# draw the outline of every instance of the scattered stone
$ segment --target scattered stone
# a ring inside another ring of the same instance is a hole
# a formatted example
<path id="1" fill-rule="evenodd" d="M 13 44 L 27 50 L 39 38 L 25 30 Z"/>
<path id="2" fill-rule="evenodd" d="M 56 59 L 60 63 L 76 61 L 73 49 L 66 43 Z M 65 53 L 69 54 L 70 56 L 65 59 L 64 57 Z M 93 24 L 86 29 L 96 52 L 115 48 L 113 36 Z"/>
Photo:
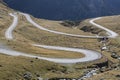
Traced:
<path id="1" fill-rule="evenodd" d="M 23 76 L 25 80 L 31 80 L 32 78 L 32 74 L 30 72 L 26 72 Z"/>
<path id="2" fill-rule="evenodd" d="M 29 62 L 33 63 L 35 61 L 32 60 Z"/>
<path id="3" fill-rule="evenodd" d="M 35 73 L 36 77 L 40 77 L 40 74 L 39 73 Z"/>
<path id="4" fill-rule="evenodd" d="M 34 58 L 37 59 L 38 59 L 38 57 Z"/>
<path id="5" fill-rule="evenodd" d="M 117 53 L 116 52 L 112 52 L 111 57 L 117 59 L 118 57 Z"/>
<path id="6" fill-rule="evenodd" d="M 117 75 L 115 76 L 120 78 L 120 74 Z"/>
<path id="7" fill-rule="evenodd" d="M 3 67 L 1 64 L 0 67 Z"/>
<path id="8" fill-rule="evenodd" d="M 43 80 L 43 78 L 39 77 L 37 77 L 37 80 Z"/>

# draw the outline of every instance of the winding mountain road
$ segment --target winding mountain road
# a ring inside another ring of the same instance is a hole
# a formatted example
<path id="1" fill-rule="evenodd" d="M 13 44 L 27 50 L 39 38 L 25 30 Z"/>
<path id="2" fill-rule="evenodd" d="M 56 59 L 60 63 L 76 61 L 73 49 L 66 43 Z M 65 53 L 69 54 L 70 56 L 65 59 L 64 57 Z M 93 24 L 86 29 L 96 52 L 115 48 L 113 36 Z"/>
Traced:
<path id="1" fill-rule="evenodd" d="M 50 30 L 39 25 L 32 20 L 29 14 L 23 13 L 19 13 L 25 16 L 28 21 L 36 27 L 42 30 L 46 31 L 57 34 L 62 34 L 63 35 L 75 37 L 86 38 L 103 38 L 103 36 L 91 36 L 81 35 L 71 34 L 57 31 L 51 30 Z M 95 23 L 93 22 L 96 20 L 101 19 L 101 17 L 97 18 L 96 18 L 89 21 L 91 24 L 99 28 L 104 30 L 109 33 L 109 37 L 108 35 L 109 38 L 114 38 L 118 36 L 118 34 L 113 31 L 102 26 Z"/>
<path id="2" fill-rule="evenodd" d="M 100 25 L 95 23 L 94 21 L 101 19 L 101 17 L 99 17 L 94 19 L 93 19 L 89 21 L 91 24 L 101 29 L 105 30 L 108 34 L 109 35 L 108 38 L 115 38 L 119 35 L 117 33 L 111 30 L 104 27 Z"/>
<path id="3" fill-rule="evenodd" d="M 42 45 L 36 44 L 32 44 L 33 46 L 38 47 L 49 49 L 56 50 L 62 50 L 66 51 L 79 52 L 84 54 L 85 56 L 86 57 L 75 59 L 71 59 L 63 58 L 65 59 L 61 58 L 63 59 L 59 58 L 51 58 L 36 56 L 30 54 L 20 52 L 8 49 L 2 48 L 0 48 L 0 53 L 1 53 L 14 56 L 22 56 L 35 58 L 36 57 L 39 59 L 47 60 L 50 61 L 58 63 L 74 63 L 83 62 L 96 60 L 101 58 L 102 56 L 101 54 L 95 51 L 84 49 L 75 48 L 71 48 L 56 46 Z M 36 27 L 42 30 L 43 30 L 57 34 L 60 34 L 70 36 L 80 37 L 93 38 L 100 38 L 103 36 L 97 36 L 99 37 L 95 36 L 89 36 L 79 35 L 71 34 L 60 32 L 55 31 L 47 29 L 39 25 L 33 21 L 29 15 L 24 13 L 19 13 L 25 16 L 28 21 Z M 18 21 L 18 16 L 15 14 L 10 13 L 10 17 L 11 15 L 14 19 L 12 25 L 6 30 L 5 35 L 6 39 L 8 39 L 12 40 L 13 38 L 12 32 L 17 25 Z M 115 38 L 117 35 L 114 34 L 116 33 L 106 28 L 103 30 L 105 30 L 110 33 L 109 37 L 111 38 Z M 97 24 L 92 21 L 96 20 L 94 19 L 90 21 L 90 23 L 96 26 L 98 26 Z M 101 29 L 105 27 L 99 25 L 99 26 Z"/>

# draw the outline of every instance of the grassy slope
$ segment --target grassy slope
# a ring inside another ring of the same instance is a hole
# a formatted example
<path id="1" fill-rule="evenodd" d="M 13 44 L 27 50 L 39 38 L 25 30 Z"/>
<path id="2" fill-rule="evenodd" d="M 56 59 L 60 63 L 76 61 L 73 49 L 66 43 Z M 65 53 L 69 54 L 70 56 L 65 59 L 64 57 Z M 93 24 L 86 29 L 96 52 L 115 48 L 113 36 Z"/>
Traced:
<path id="1" fill-rule="evenodd" d="M 106 16 L 108 17 L 103 17 L 102 19 L 95 21 L 97 23 L 101 25 L 105 26 L 110 29 L 118 33 L 119 35 L 120 33 L 120 21 L 119 23 L 120 19 L 120 16 Z M 110 80 L 119 80 L 119 77 L 115 77 L 117 76 L 115 75 L 120 75 L 119 73 L 120 71 L 120 69 L 116 70 L 111 70 L 97 75 L 92 77 L 93 78 L 87 79 L 90 80 L 94 80 L 92 79 L 97 80 L 101 79 Z M 117 52 L 117 53 L 120 57 L 120 36 L 119 36 L 115 39 L 110 39 L 109 43 L 108 44 L 109 46 L 113 46 L 111 48 L 111 51 Z M 111 52 L 108 53 L 104 52 L 104 54 L 107 58 L 113 62 L 118 64 L 118 60 L 116 59 L 111 58 L 111 53 L 110 55 Z"/>
<path id="2" fill-rule="evenodd" d="M 56 34 L 47 32 L 47 31 L 40 30 L 33 26 L 29 23 L 27 23 L 26 19 L 22 18 L 24 19 L 20 19 L 25 22 L 26 22 L 26 26 L 22 25 L 19 26 L 19 28 L 18 26 L 16 30 L 18 34 L 23 34 L 21 35 L 26 37 L 24 38 L 26 38 L 33 41 L 37 43 L 49 45 L 65 46 L 68 47 L 82 47 L 86 45 L 87 44 L 92 46 L 92 44 L 96 47 L 94 44 L 98 43 L 97 42 L 97 40 L 95 39 L 87 39 L 86 41 L 86 38 L 78 38 L 72 37 L 61 35 Z M 73 30 L 73 32 L 77 34 L 77 33 L 79 34 L 81 33 L 77 32 L 79 30 L 76 30 L 69 28 L 66 29 L 67 28 L 62 26 L 64 30 L 63 32 L 66 30 L 64 29 L 68 30 L 69 31 Z M 49 28 L 51 28 L 55 27 L 51 25 L 55 24 L 60 25 L 58 21 L 58 23 L 54 21 L 53 20 L 53 24 L 48 26 L 52 26 Z M 88 34 L 84 32 L 83 32 L 80 34 Z M 42 24 L 44 24 L 47 22 L 45 21 L 44 21 L 45 23 L 42 22 Z M 40 20 L 36 20 L 40 22 L 42 21 Z M 50 23 L 52 21 L 46 21 Z M 23 22 L 19 23 L 22 24 L 23 24 Z M 26 32 L 26 33 L 24 32 L 25 30 Z M 60 27 L 59 29 L 61 29 Z"/>
<path id="3" fill-rule="evenodd" d="M 22 30 L 18 31 L 22 34 L 25 34 L 26 31 L 26 35 L 27 36 L 23 37 L 20 35 L 15 34 L 14 37 L 17 39 L 13 41 L 6 41 L 5 37 L 4 39 L 4 34 L 9 25 L 12 23 L 12 16 L 11 18 L 8 14 L 9 12 L 13 12 L 11 11 L 13 10 L 9 11 L 10 10 L 2 5 L 1 6 L 1 12 L 0 25 L 1 23 L 0 28 L 0 34 L 1 32 L 0 37 L 1 38 L 0 41 L 5 42 L 3 43 L 8 44 L 13 47 L 17 50 L 19 50 L 31 53 L 40 54 L 40 52 L 42 56 L 55 57 L 59 57 L 74 58 L 79 58 L 84 56 L 85 55 L 78 53 L 80 54 L 73 52 L 59 51 L 53 50 L 49 50 L 40 48 L 32 47 L 31 44 L 30 46 L 29 43 L 33 42 L 32 43 L 34 42 L 30 39 L 29 41 L 27 37 L 32 36 L 30 37 L 34 37 L 32 39 L 38 40 L 35 38 L 39 37 L 38 34 L 35 33 L 34 32 L 36 31 L 34 30 L 38 30 L 33 28 L 34 27 L 30 28 L 28 27 L 31 26 L 29 23 L 21 23 L 24 24 L 19 26 L 21 27 L 22 25 L 22 28 L 19 28 L 23 30 L 21 31 Z M 26 44 L 27 43 L 28 43 L 28 45 Z M 3 12 L 2 10 L 3 8 Z M 29 34 L 30 32 L 31 34 Z M 34 35 L 36 35 L 35 37 Z M 33 34 L 34 33 L 34 34 L 33 36 Z M 25 47 L 27 48 L 24 48 Z"/>
<path id="4" fill-rule="evenodd" d="M 33 20 L 40 25 L 43 26 L 48 29 L 62 32 L 74 34 L 85 35 L 93 35 L 93 34 L 86 32 L 85 32 L 81 30 L 78 29 L 80 28 L 77 28 L 79 25 L 75 27 L 76 26 L 70 27 L 66 27 L 62 25 L 61 24 L 62 21 L 53 21 L 41 19 L 34 18 L 32 17 Z"/>
<path id="5" fill-rule="evenodd" d="M 1 55 L 0 53 L 0 78 L 1 80 L 5 80 L 10 79 L 8 80 L 13 80 L 18 79 L 16 80 L 23 79 L 23 74 L 27 72 L 30 72 L 32 74 L 33 78 L 34 79 L 38 78 L 35 76 L 40 75 L 45 78 L 48 78 L 60 76 L 60 73 L 62 78 L 63 77 L 67 76 L 72 77 L 77 76 L 78 72 L 79 74 L 78 70 L 77 72 L 73 72 L 69 74 L 63 75 L 62 77 L 62 73 L 63 74 L 67 73 L 67 68 L 63 66 L 50 62 L 37 59 L 28 58 L 20 57 L 16 57 Z M 76 73 L 76 75 L 74 74 Z"/>
<path id="6" fill-rule="evenodd" d="M 120 24 L 120 21 L 119 23 L 120 19 L 120 16 L 108 16 L 101 19 L 96 21 L 97 23 L 107 27 L 108 28 L 120 34 L 120 26 L 119 28 Z"/>
<path id="7" fill-rule="evenodd" d="M 99 43 L 94 39 L 87 39 L 71 37 L 60 35 L 58 35 L 47 32 L 40 30 L 39 30 L 26 21 L 26 20 L 23 16 L 19 15 L 19 27 L 18 25 L 14 32 L 15 40 L 13 41 L 7 41 L 4 37 L 4 33 L 5 31 L 11 23 L 12 22 L 12 18 L 8 15 L 9 12 L 13 12 L 13 10 L 11 10 L 0 4 L 0 25 L 0 41 L 3 41 L 1 42 L 7 44 L 10 46 L 14 49 L 26 52 L 34 53 L 39 56 L 39 52 L 42 56 L 54 57 L 49 54 L 50 53 L 55 56 L 63 57 L 76 58 L 85 56 L 80 54 L 68 52 L 62 51 L 57 51 L 44 49 L 40 48 L 32 47 L 30 44 L 31 42 L 34 43 L 50 45 L 62 46 L 71 47 L 78 47 L 92 49 L 99 51 Z M 68 74 L 61 71 L 65 69 L 62 67 L 64 66 L 56 65 L 60 67 L 54 67 L 57 68 L 56 72 L 48 71 L 47 68 L 51 68 L 56 63 L 53 63 L 46 61 L 39 60 L 27 58 L 21 57 L 14 57 L 2 55 L 0 55 L 0 64 L 4 66 L 5 64 L 5 67 L 1 67 L 1 74 L 0 78 L 4 80 L 5 78 L 9 76 L 11 80 L 15 79 L 16 77 L 20 79 L 22 76 L 24 72 L 29 71 L 33 74 L 37 71 L 42 74 L 42 77 L 57 77 L 61 73 L 62 76 L 59 77 L 77 77 L 85 71 L 83 70 L 73 70 Z M 58 21 L 41 20 L 33 18 L 36 22 L 46 27 L 47 28 L 55 30 L 60 31 L 71 33 L 79 34 L 92 35 L 91 33 L 85 33 L 76 29 L 68 28 L 61 26 Z M 102 53 L 104 54 L 111 60 L 116 61 L 111 58 L 109 53 L 107 52 Z M 32 60 L 36 63 L 32 63 L 35 64 L 31 66 L 31 60 Z M 112 25 L 117 27 L 119 25 L 115 25 L 115 22 L 113 22 L 114 25 Z M 74 66 L 83 66 L 80 64 L 78 64 Z M 22 68 L 24 64 L 27 69 Z M 84 25 L 84 23 L 82 24 L 81 23 L 79 27 L 80 27 Z M 66 55 L 68 54 L 71 53 L 71 55 L 67 56 Z M 111 40 L 111 43 L 115 42 L 114 41 Z M 16 66 L 18 67 L 14 69 L 14 66 Z M 87 23 L 89 26 L 88 22 L 89 21 L 84 22 Z M 47 66 L 47 64 L 50 64 L 50 66 Z M 112 22 L 108 22 L 107 24 L 111 23 Z M 43 67 L 45 69 L 40 69 Z M 72 69 L 75 69 L 73 66 Z M 20 43 L 18 42 L 19 40 L 20 42 Z M 102 19 L 101 21 L 103 21 Z M 107 26 L 106 24 L 105 26 Z M 33 68 L 34 66 L 34 70 Z M 69 68 L 68 69 L 69 71 Z"/>
<path id="8" fill-rule="evenodd" d="M 104 17 L 104 18 L 96 21 L 96 23 L 100 24 L 101 25 L 105 26 L 110 29 L 116 32 L 120 35 L 120 21 L 119 23 L 120 19 L 120 16 L 107 16 L 109 17 Z M 119 51 L 120 45 L 120 36 L 119 36 L 115 39 L 111 39 L 109 43 L 109 45 L 113 46 L 112 47 L 112 51 L 116 51 L 120 56 L 120 49 Z"/>
<path id="9" fill-rule="evenodd" d="M 65 66 L 61 66 L 61 65 L 46 61 L 36 59 L 21 57 L 14 57 L 0 54 L 0 79 L 3 80 L 9 79 L 10 80 L 19 79 L 23 79 L 23 74 L 26 72 L 31 72 L 33 76 L 33 78 L 37 78 L 36 77 L 35 73 L 37 73 L 41 75 L 41 76 L 47 78 L 58 77 L 78 77 L 83 74 L 85 70 L 78 70 L 74 68 L 74 65 L 68 65 L 67 68 L 65 67 L 66 65 Z M 32 42 L 33 44 L 34 42 L 39 43 L 39 42 L 38 41 L 39 39 L 44 36 L 39 36 L 38 34 L 48 34 L 46 36 L 49 36 L 54 38 L 53 41 L 52 40 L 53 39 L 49 38 L 48 43 L 45 41 L 48 41 L 46 40 L 45 39 L 43 43 L 42 41 L 40 44 L 43 44 L 46 42 L 46 45 L 47 44 L 51 42 L 49 42 L 51 39 L 52 43 L 52 44 L 56 45 L 57 45 L 57 42 L 55 40 L 56 44 L 55 44 L 52 42 L 56 39 L 57 40 L 59 39 L 55 37 L 59 36 L 58 35 L 50 34 L 46 32 L 42 31 L 44 32 L 38 30 L 32 26 L 32 25 L 28 23 L 24 24 L 18 26 L 14 32 L 15 40 L 11 41 L 5 39 L 4 34 L 9 25 L 12 23 L 12 17 L 11 17 L 7 14 L 14 11 L 10 9 L 9 8 L 4 6 L 5 5 L 0 4 L 0 38 L 0 42 L 3 44 L 7 45 L 7 44 L 12 48 L 16 50 L 18 50 L 32 53 L 36 53 L 37 56 L 39 52 L 41 55 L 51 57 L 57 56 L 62 57 L 76 58 L 85 56 L 80 54 L 70 52 L 60 51 L 50 50 L 39 48 L 33 47 L 29 44 Z M 65 37 L 66 36 L 62 36 L 62 37 L 59 38 L 61 40 L 61 38 L 64 37 L 65 39 L 63 39 L 59 42 L 63 42 L 62 44 L 58 42 L 58 44 L 60 44 L 63 46 L 65 46 L 64 42 L 62 41 L 67 40 L 69 40 L 69 38 L 66 38 Z M 76 39 L 74 40 L 73 41 L 71 37 L 70 39 L 73 43 L 75 40 L 75 44 L 73 45 L 77 44 Z M 50 56 L 50 52 L 53 55 L 55 56 Z M 71 45 L 69 46 L 72 46 L 69 41 L 69 43 L 66 43 Z M 68 56 L 69 53 L 71 53 L 72 54 Z M 20 24 L 23 22 L 21 21 L 19 24 Z M 22 34 L 25 33 L 26 31 L 26 34 Z M 36 37 L 40 37 L 40 38 L 38 38 Z M 38 39 L 37 41 L 36 39 L 36 38 Z M 36 34 L 37 36 L 35 36 Z M 35 37 L 33 37 L 34 35 Z M 62 45 L 63 43 L 64 45 Z M 46 37 L 47 38 L 49 37 Z M 66 70 L 67 69 L 67 72 Z"/>
<path id="10" fill-rule="evenodd" d="M 93 48 L 99 49 L 97 44 L 97 40 L 93 39 L 87 39 L 86 41 L 86 39 L 71 37 L 66 36 L 62 35 L 59 35 L 55 34 L 40 30 L 33 26 L 29 23 L 26 20 L 23 16 L 19 15 L 19 24 L 14 31 L 15 40 L 14 41 L 10 41 L 7 43 L 16 49 L 16 50 L 20 50 L 25 52 L 34 53 L 38 53 L 36 54 L 40 53 L 44 56 L 60 57 L 64 57 L 75 58 L 83 57 L 84 55 L 73 52 L 57 51 L 50 50 L 39 48 L 33 47 L 28 44 L 30 43 L 35 43 L 49 45 L 58 46 L 73 47 L 79 47 L 91 49 L 95 49 Z M 24 46 L 23 45 L 27 47 L 25 48 L 21 47 Z M 60 24 L 55 22 L 54 22 L 56 24 Z M 20 43 L 20 45 L 18 41 L 22 42 Z M 73 31 L 76 32 L 76 30 Z M 69 28 L 68 29 L 69 31 Z M 69 54 L 70 53 L 72 54 Z"/>
<path id="11" fill-rule="evenodd" d="M 0 39 L 2 37 L 3 39 L 4 35 L 4 32 L 6 28 L 6 27 L 10 25 L 12 21 L 11 22 L 11 17 L 7 14 L 10 12 L 12 12 L 12 10 L 10 10 L 5 6 L 1 4 L 0 5 Z"/>

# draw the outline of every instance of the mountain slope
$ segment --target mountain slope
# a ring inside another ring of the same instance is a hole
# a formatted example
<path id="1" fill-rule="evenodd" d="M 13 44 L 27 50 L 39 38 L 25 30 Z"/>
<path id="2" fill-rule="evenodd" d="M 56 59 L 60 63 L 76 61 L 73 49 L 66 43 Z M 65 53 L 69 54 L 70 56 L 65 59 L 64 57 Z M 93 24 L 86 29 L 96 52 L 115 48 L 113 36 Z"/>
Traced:
<path id="1" fill-rule="evenodd" d="M 76 20 L 88 18 L 100 16 L 113 15 L 120 14 L 120 7 L 119 9 L 120 5 L 119 6 L 120 2 L 119 0 L 33 0 L 35 1 L 31 0 L 27 1 L 28 0 L 5 0 L 6 4 L 7 2 L 9 6 L 17 10 L 20 10 L 21 11 L 30 13 L 36 17 L 49 19 L 62 20 L 60 19 L 66 20 L 64 19 Z"/>

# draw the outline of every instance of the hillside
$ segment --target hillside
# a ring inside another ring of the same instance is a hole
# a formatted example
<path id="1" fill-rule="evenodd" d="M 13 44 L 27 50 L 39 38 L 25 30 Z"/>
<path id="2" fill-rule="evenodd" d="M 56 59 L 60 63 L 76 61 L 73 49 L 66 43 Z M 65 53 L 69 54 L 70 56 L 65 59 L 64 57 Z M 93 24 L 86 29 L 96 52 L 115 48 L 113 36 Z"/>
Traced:
<path id="1" fill-rule="evenodd" d="M 11 24 L 13 20 L 13 18 L 8 14 L 11 13 L 17 12 L 13 10 L 0 3 L 0 43 L 0 51 L 4 50 L 2 49 L 7 49 L 7 51 L 10 47 L 10 49 L 28 53 L 28 54 L 32 54 L 40 56 L 48 57 L 69 58 L 77 58 L 84 57 L 84 55 L 79 53 L 75 52 L 64 51 L 52 50 L 41 48 L 34 47 L 29 44 L 34 43 L 39 43 L 44 44 L 64 46 L 69 47 L 73 46 L 76 47 L 77 45 L 84 44 L 82 43 L 77 44 L 80 41 L 84 41 L 84 40 L 76 38 L 68 37 L 61 35 L 59 36 L 55 34 L 50 33 L 40 30 L 37 29 L 27 21 L 26 20 L 23 16 L 19 14 L 19 24 L 15 30 L 14 29 L 14 34 L 15 40 L 6 40 L 5 36 L 5 32 Z M 8 79 L 12 80 L 17 79 L 22 79 L 24 78 L 24 74 L 29 73 L 32 75 L 32 79 L 37 79 L 37 77 L 42 76 L 40 77 L 47 78 L 62 77 L 69 77 L 71 78 L 78 77 L 84 73 L 87 69 L 79 70 L 74 68 L 77 66 L 73 64 L 67 65 L 59 64 L 51 62 L 44 60 L 40 60 L 36 58 L 30 58 L 19 56 L 18 57 L 10 56 L 3 54 L 5 52 L 0 52 L 1 53 L 0 56 L 0 68 L 1 72 L 0 79 L 3 80 Z M 54 21 L 49 21 L 41 19 L 40 20 L 33 17 L 36 21 L 42 21 L 43 24 L 41 25 L 44 25 L 48 23 L 54 23 L 52 24 L 49 24 L 49 26 L 54 26 L 52 25 L 54 24 L 62 27 L 66 30 L 66 27 L 64 27 L 58 22 Z M 77 33 L 81 32 L 83 34 L 91 34 L 89 33 L 84 33 L 83 31 L 75 30 L 77 31 L 72 30 L 74 31 L 70 33 Z M 91 39 L 90 38 L 90 42 L 93 42 L 97 40 Z M 68 28 L 67 27 L 69 33 L 72 29 L 70 28 Z M 42 35 L 37 35 L 39 34 L 44 34 Z M 73 41 L 77 40 L 76 41 L 76 42 Z M 62 74 L 61 75 L 61 76 L 58 75 Z M 91 45 L 93 44 L 88 44 Z M 91 65 L 94 63 L 90 64 Z M 71 42 L 72 40 L 72 44 Z M 16 65 L 16 69 L 15 67 Z M 81 66 L 82 68 L 82 65 Z"/>
<path id="2" fill-rule="evenodd" d="M 90 21 L 94 19 L 89 19 L 82 21 L 78 23 L 69 21 L 60 21 L 41 19 L 36 18 L 31 15 L 28 14 L 28 17 L 19 12 L 12 9 L 0 3 L 0 57 L 0 79 L 3 80 L 7 80 L 22 79 L 24 80 L 26 75 L 29 76 L 30 80 L 36 80 L 39 78 L 50 79 L 52 80 L 56 78 L 80 78 L 86 74 L 90 71 L 93 71 L 94 69 L 98 69 L 95 76 L 94 76 L 89 79 L 97 79 L 97 80 L 101 79 L 101 75 L 104 79 L 109 72 L 108 77 L 111 76 L 111 80 L 119 79 L 119 68 L 118 64 L 119 60 L 111 56 L 111 55 L 113 51 L 117 53 L 117 55 L 120 55 L 120 50 L 119 52 L 120 45 L 119 40 L 119 36 L 115 36 L 115 38 L 110 38 L 106 43 L 107 46 L 111 46 L 111 48 L 107 50 L 101 50 L 101 47 L 103 47 L 103 45 L 100 41 L 100 36 L 106 36 L 110 37 L 111 35 L 106 34 L 106 31 L 102 29 L 98 28 L 90 23 Z M 95 21 L 95 23 L 108 28 L 118 33 L 119 35 L 119 23 L 120 17 L 118 16 L 107 16 Z M 88 59 L 88 61 L 79 62 L 83 58 Z M 45 47 L 43 47 L 34 46 L 31 44 L 37 44 Z M 10 34 L 10 27 L 14 28 Z M 7 31 L 8 29 L 9 36 L 6 36 Z M 11 34 L 13 38 L 9 39 L 8 39 Z M 31 21 L 32 18 L 34 22 Z M 81 35 L 85 37 L 80 37 Z M 47 49 L 45 46 L 49 47 Z M 35 56 L 36 57 L 31 57 L 31 56 Z M 110 26 L 111 23 L 111 28 Z M 85 53 L 87 54 L 82 54 Z M 90 56 L 90 61 L 89 59 Z M 93 58 L 96 57 L 95 59 Z M 78 62 L 73 62 L 76 61 Z M 110 75 L 113 74 L 115 75 Z M 117 77 L 115 76 L 118 75 Z"/>
<path id="3" fill-rule="evenodd" d="M 100 20 L 97 20 L 96 23 L 100 24 L 107 27 L 108 28 L 115 31 L 120 34 L 120 25 L 119 20 L 120 22 L 120 16 L 119 15 L 117 16 L 108 16 L 104 17 Z M 120 67 L 119 63 L 116 65 L 119 65 L 119 67 L 114 67 L 114 69 L 112 70 L 108 70 L 103 73 L 97 74 L 99 75 L 93 76 L 93 77 L 86 80 L 90 80 L 94 80 L 92 79 L 97 80 L 101 79 L 105 80 L 103 79 L 108 80 L 119 80 L 120 76 L 119 77 L 120 73 L 119 75 Z M 115 38 L 117 39 L 111 40 L 111 43 L 110 41 L 109 46 L 111 46 L 111 50 L 112 52 L 116 52 L 119 57 L 120 55 L 120 48 L 119 50 L 120 46 L 120 37 Z M 112 64 L 115 65 L 117 64 Z"/>

